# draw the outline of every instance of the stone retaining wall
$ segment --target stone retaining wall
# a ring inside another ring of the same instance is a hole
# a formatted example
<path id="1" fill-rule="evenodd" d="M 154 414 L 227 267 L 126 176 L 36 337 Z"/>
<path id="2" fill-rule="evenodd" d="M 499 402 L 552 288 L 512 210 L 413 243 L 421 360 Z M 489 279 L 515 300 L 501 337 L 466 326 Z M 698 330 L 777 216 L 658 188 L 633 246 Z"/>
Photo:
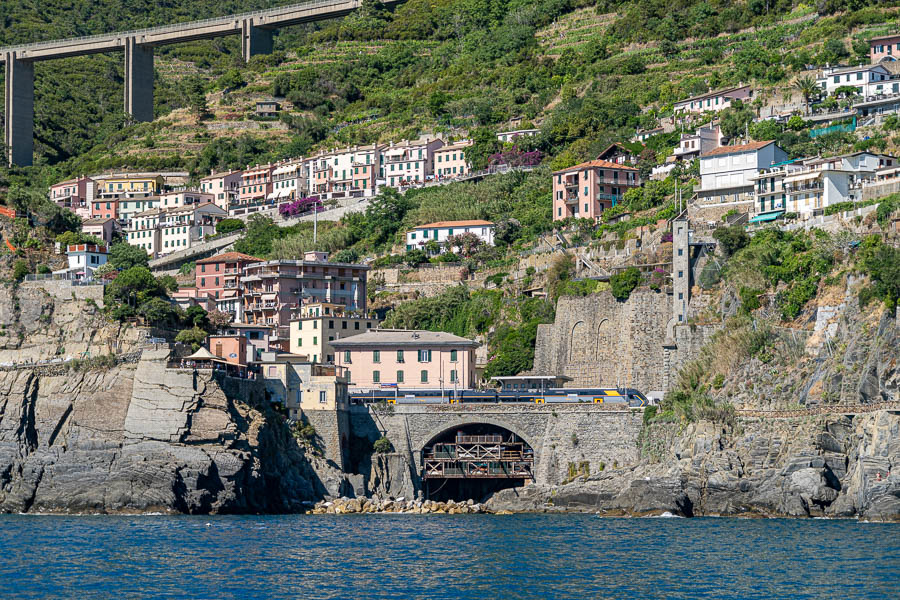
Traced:
<path id="1" fill-rule="evenodd" d="M 96 303 L 98 307 L 103 307 L 104 289 L 104 285 L 74 285 L 73 282 L 66 280 L 42 280 L 40 281 L 24 281 L 20 285 L 26 288 L 37 288 L 42 289 L 55 299 L 60 300 L 92 300 Z"/>

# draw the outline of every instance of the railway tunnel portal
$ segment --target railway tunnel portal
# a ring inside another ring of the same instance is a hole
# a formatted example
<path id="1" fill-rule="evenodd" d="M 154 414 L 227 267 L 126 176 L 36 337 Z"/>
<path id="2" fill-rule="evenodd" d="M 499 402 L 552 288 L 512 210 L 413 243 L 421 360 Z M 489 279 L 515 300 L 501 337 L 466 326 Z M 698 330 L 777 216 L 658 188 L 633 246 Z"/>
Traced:
<path id="1" fill-rule="evenodd" d="M 395 468 L 407 471 L 402 489 L 391 489 L 391 496 L 421 496 L 433 499 L 479 499 L 499 489 L 524 486 L 533 483 L 553 485 L 571 479 L 573 471 L 582 474 L 595 473 L 607 467 L 635 464 L 639 458 L 637 441 L 642 421 L 641 410 L 598 404 L 464 404 L 412 405 L 408 404 L 351 406 L 347 424 L 352 438 L 364 438 L 370 446 L 379 438 L 386 437 L 394 450 Z"/>

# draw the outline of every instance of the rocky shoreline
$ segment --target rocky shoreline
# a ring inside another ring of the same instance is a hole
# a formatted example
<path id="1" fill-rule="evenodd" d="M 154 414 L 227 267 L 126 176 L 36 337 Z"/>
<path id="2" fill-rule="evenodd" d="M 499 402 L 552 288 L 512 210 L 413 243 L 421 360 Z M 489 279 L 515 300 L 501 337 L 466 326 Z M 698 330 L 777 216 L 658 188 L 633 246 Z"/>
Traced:
<path id="1" fill-rule="evenodd" d="M 449 500 L 445 502 L 426 500 L 409 500 L 401 497 L 396 499 L 391 498 L 383 499 L 375 496 L 371 498 L 353 498 L 343 497 L 328 501 L 320 501 L 306 514 L 384 514 L 388 513 L 411 514 L 513 514 L 509 511 L 501 511 L 497 513 L 487 510 L 485 506 L 472 500 L 460 501 Z"/>

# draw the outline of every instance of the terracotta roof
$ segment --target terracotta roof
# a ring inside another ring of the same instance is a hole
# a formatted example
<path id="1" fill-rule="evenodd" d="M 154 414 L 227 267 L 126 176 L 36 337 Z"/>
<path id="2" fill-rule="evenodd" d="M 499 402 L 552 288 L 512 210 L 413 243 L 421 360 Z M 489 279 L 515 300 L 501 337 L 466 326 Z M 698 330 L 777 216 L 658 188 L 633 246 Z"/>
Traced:
<path id="1" fill-rule="evenodd" d="M 211 257 L 196 261 L 196 264 L 206 264 L 233 261 L 262 262 L 262 259 L 238 252 L 228 252 L 216 255 Z"/>
<path id="2" fill-rule="evenodd" d="M 701 155 L 701 157 L 705 157 L 729 154 L 757 150 L 774 143 L 773 139 L 768 141 L 760 141 L 739 145 L 723 146 L 714 149 L 705 154 Z"/>
<path id="3" fill-rule="evenodd" d="M 599 159 L 595 159 L 564 169 L 558 171 L 554 171 L 554 173 L 562 173 L 589 168 L 600 168 L 615 169 L 633 171 L 638 171 L 638 169 L 633 167 Z"/>
<path id="4" fill-rule="evenodd" d="M 495 223 L 483 220 L 464 220 L 462 221 L 445 221 L 426 224 L 415 227 L 413 229 L 424 229 L 457 227 L 478 226 L 493 226 Z"/>
<path id="5" fill-rule="evenodd" d="M 82 221 L 82 227 L 87 226 L 102 225 L 110 221 L 116 221 L 112 218 L 92 218 Z"/>
<path id="6" fill-rule="evenodd" d="M 201 177 L 201 181 L 211 179 L 216 179 L 225 177 L 236 174 L 239 175 L 243 172 L 240 170 L 234 170 L 232 171 L 225 171 L 217 173 L 211 174 L 202 178 Z"/>
<path id="7" fill-rule="evenodd" d="M 404 345 L 420 346 L 425 345 L 438 345 L 479 347 L 479 343 L 472 340 L 444 332 L 437 332 L 421 330 L 396 330 L 387 329 L 383 330 L 370 330 L 365 333 L 350 336 L 330 342 L 333 348 L 348 348 L 364 346 L 374 346 L 387 345 L 391 346 Z"/>

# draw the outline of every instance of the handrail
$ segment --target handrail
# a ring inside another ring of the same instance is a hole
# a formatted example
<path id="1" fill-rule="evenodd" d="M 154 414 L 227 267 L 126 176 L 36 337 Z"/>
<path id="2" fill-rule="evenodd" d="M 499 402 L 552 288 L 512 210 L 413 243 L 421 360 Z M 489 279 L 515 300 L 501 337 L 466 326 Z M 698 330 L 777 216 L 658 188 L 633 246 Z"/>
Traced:
<path id="1" fill-rule="evenodd" d="M 143 34 L 154 33 L 176 30 L 180 28 L 189 28 L 216 23 L 226 23 L 233 20 L 277 15 L 282 12 L 287 12 L 304 8 L 314 8 L 326 5 L 337 5 L 346 4 L 350 2 L 359 5 L 359 0 L 311 0 L 306 2 L 280 7 L 209 18 L 196 21 L 184 22 L 139 29 L 114 32 L 39 42 L 0 48 L 0 54 L 13 51 L 33 49 L 77 42 L 98 41 L 114 37 L 129 37 Z M 395 2 L 399 0 L 382 0 L 386 2 Z"/>

